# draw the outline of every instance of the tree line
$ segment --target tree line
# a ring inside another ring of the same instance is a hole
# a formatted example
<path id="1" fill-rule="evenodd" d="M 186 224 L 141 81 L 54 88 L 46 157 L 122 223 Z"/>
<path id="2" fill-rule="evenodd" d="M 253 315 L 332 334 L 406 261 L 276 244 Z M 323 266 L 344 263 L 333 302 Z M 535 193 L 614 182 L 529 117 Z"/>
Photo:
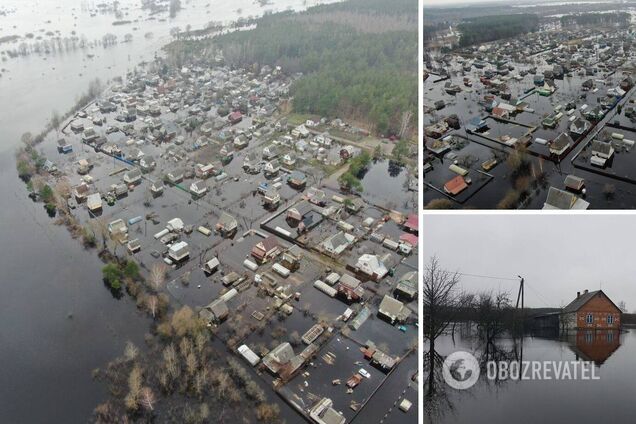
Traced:
<path id="1" fill-rule="evenodd" d="M 458 28 L 461 33 L 460 42 L 461 47 L 507 38 L 526 33 L 537 31 L 539 27 L 539 17 L 534 14 L 513 14 L 515 15 L 486 16 L 471 18 L 459 24 Z"/>

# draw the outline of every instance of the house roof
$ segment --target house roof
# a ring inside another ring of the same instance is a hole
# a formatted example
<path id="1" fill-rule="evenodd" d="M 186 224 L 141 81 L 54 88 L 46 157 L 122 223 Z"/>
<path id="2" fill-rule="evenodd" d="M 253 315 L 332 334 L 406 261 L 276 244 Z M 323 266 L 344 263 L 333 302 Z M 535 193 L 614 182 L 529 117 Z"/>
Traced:
<path id="1" fill-rule="evenodd" d="M 444 186 L 445 190 L 452 195 L 458 194 L 462 191 L 468 187 L 466 182 L 462 176 L 458 175 L 447 182 Z"/>
<path id="2" fill-rule="evenodd" d="M 569 304 L 563 309 L 563 313 L 568 313 L 577 311 L 588 302 L 598 294 L 602 294 L 616 309 L 620 310 L 602 290 L 590 291 L 592 292 L 583 293 Z"/>
<path id="3" fill-rule="evenodd" d="M 611 149 L 612 149 L 611 143 L 606 143 L 596 139 L 592 141 L 592 152 L 596 152 L 608 155 L 611 153 Z"/>

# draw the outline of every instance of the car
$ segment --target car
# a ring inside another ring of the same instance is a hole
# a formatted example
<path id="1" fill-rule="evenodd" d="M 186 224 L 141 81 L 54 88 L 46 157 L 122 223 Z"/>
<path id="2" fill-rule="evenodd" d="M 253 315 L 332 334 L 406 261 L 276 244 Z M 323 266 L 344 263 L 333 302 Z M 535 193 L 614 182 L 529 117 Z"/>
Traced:
<path id="1" fill-rule="evenodd" d="M 371 377 L 370 373 L 364 369 L 363 368 L 359 368 L 361 369 L 358 371 L 359 374 L 368 379 Z"/>

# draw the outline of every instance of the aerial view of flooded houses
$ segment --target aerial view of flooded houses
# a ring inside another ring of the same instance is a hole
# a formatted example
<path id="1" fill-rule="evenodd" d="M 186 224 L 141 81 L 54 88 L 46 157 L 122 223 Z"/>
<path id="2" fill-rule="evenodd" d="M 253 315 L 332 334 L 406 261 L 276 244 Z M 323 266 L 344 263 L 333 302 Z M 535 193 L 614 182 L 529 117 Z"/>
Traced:
<path id="1" fill-rule="evenodd" d="M 548 3 L 537 5 L 504 5 L 502 10 L 486 9 L 485 17 L 469 7 L 460 18 L 454 11 L 431 8 L 424 51 L 424 205 L 429 208 L 566 209 L 627 209 L 636 206 L 633 144 L 636 139 L 635 124 L 633 24 L 630 5 L 618 7 L 614 2 L 567 5 Z"/>
<path id="2" fill-rule="evenodd" d="M 156 361 L 169 370 L 155 381 L 169 393 L 171 345 L 185 350 L 177 334 L 199 343 L 199 324 L 220 355 L 209 366 L 233 369 L 245 386 L 239 396 L 257 400 L 255 410 L 235 413 L 254 414 L 261 422 L 313 422 L 323 424 L 342 424 L 355 418 L 417 423 L 418 222 L 416 160 L 395 161 L 395 149 L 405 148 L 395 137 L 376 136 L 349 120 L 289 112 L 290 89 L 301 75 L 279 66 L 262 66 L 257 70 L 227 66 L 220 54 L 212 60 L 192 57 L 177 65 L 161 56 L 108 83 L 95 99 L 54 122 L 38 141 L 18 154 L 18 171 L 36 200 L 44 202 L 50 216 L 66 226 L 86 248 L 97 247 L 104 262 L 104 283 L 114 296 L 133 296 L 139 308 L 160 319 L 155 328 L 167 345 Z M 153 415 L 152 405 L 142 390 L 140 397 L 121 398 L 128 410 Z M 215 392 L 227 382 L 213 372 L 210 378 Z M 199 379 L 182 381 L 188 393 L 204 383 Z M 193 326 L 181 333 L 177 322 Z M 112 403 L 95 412 L 105 416 Z M 192 366 L 202 372 L 207 365 L 201 362 Z M 281 412 L 281 404 L 296 413 Z M 102 379 L 113 377 L 104 370 Z"/>

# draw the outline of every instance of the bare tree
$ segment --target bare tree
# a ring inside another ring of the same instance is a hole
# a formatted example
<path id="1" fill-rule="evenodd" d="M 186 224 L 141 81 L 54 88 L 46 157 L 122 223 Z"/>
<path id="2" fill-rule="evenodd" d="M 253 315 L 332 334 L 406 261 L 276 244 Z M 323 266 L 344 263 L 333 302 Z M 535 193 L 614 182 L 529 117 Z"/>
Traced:
<path id="1" fill-rule="evenodd" d="M 450 323 L 457 308 L 461 306 L 462 295 L 458 289 L 459 281 L 459 275 L 445 270 L 440 267 L 438 259 L 433 256 L 424 271 L 423 280 L 423 316 L 424 338 L 428 341 L 430 354 L 435 351 L 435 341 L 446 329 Z"/>
<path id="2" fill-rule="evenodd" d="M 146 304 L 148 309 L 152 315 L 153 318 L 157 317 L 156 316 L 158 305 L 158 299 L 156 296 L 152 295 L 146 298 Z"/>
<path id="3" fill-rule="evenodd" d="M 145 409 L 149 411 L 153 411 L 156 400 L 155 396 L 150 387 L 146 386 L 141 389 L 140 394 L 140 403 Z"/>
<path id="4" fill-rule="evenodd" d="M 626 306 L 626 302 L 624 301 L 620 301 L 618 305 L 618 307 L 622 313 L 627 313 L 628 310 Z"/>
<path id="5" fill-rule="evenodd" d="M 153 288 L 157 291 L 162 287 L 165 282 L 167 270 L 167 266 L 162 262 L 158 262 L 153 264 L 151 268 L 150 274 L 150 278 L 149 280 Z"/>

